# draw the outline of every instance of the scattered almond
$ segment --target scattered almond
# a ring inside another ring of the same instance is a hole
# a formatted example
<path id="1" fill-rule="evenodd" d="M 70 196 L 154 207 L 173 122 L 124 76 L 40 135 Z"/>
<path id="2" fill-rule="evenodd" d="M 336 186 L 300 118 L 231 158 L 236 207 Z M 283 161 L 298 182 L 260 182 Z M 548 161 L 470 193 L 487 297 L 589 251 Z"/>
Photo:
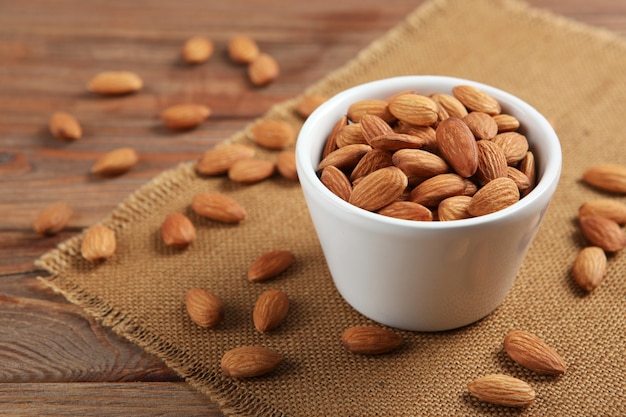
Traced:
<path id="1" fill-rule="evenodd" d="M 511 359 L 522 366 L 540 374 L 555 375 L 564 373 L 567 367 L 563 359 L 549 346 L 540 338 L 526 331 L 520 330 L 515 330 L 508 333 L 504 340 L 504 349 Z"/>
<path id="2" fill-rule="evenodd" d="M 207 106 L 196 104 L 178 104 L 165 109 L 160 115 L 163 125 L 174 130 L 188 130 L 196 127 L 205 121 L 211 113 L 211 111 Z"/>
<path id="3" fill-rule="evenodd" d="M 611 219 L 594 215 L 579 217 L 579 223 L 583 234 L 591 244 L 599 247 L 608 252 L 616 252 L 626 247 L 626 236 L 620 227 L 618 223 Z"/>
<path id="4" fill-rule="evenodd" d="M 211 57 L 214 51 L 214 46 L 212 41 L 202 36 L 194 36 L 188 39 L 187 39 L 183 46 L 182 55 L 184 61 L 190 64 L 199 64 L 208 61 Z"/>
<path id="5" fill-rule="evenodd" d="M 220 297 L 210 291 L 200 288 L 190 288 L 185 295 L 185 304 L 188 315 L 193 322 L 202 327 L 211 328 L 216 326 L 221 323 L 224 317 L 224 304 Z"/>
<path id="6" fill-rule="evenodd" d="M 51 133 L 55 138 L 63 140 L 79 140 L 82 136 L 82 127 L 76 118 L 72 115 L 66 112 L 60 112 L 60 111 L 52 114 L 49 124 L 49 129 Z"/>
<path id="7" fill-rule="evenodd" d="M 131 148 L 126 147 L 122 148 L 119 148 L 106 153 L 99 158 L 97 160 L 91 168 L 90 172 L 97 175 L 106 176 L 111 176 L 120 175 L 126 172 L 136 165 L 139 159 L 136 151 Z"/>
<path id="8" fill-rule="evenodd" d="M 305 119 L 309 117 L 320 105 L 324 103 L 327 99 L 326 97 L 318 94 L 306 94 L 299 99 L 295 107 L 296 113 L 301 117 Z"/>
<path id="9" fill-rule="evenodd" d="M 290 145 L 295 144 L 297 133 L 293 126 L 284 121 L 271 119 L 265 119 L 252 126 L 249 133 L 250 138 L 257 144 L 268 149 L 278 150 L 283 149 Z"/>
<path id="10" fill-rule="evenodd" d="M 282 355 L 271 349 L 259 346 L 243 346 L 229 350 L 225 353 L 221 360 L 221 368 L 224 374 L 234 378 L 247 378 L 260 376 L 268 373 L 274 370 L 284 359 Z"/>
<path id="11" fill-rule="evenodd" d="M 607 267 L 607 258 L 603 249 L 595 246 L 590 246 L 582 249 L 578 254 L 572 266 L 572 274 L 575 281 L 579 287 L 588 292 L 592 291 L 599 286 L 605 275 Z"/>
<path id="12" fill-rule="evenodd" d="M 272 289 L 264 292 L 259 296 L 255 304 L 253 312 L 253 321 L 256 329 L 263 333 L 276 329 L 284 320 L 286 318 L 289 308 L 289 300 L 287 296 L 283 291 L 276 289 Z"/>
<path id="13" fill-rule="evenodd" d="M 161 236 L 164 243 L 168 246 L 179 249 L 185 248 L 194 240 L 196 235 L 194 226 L 188 217 L 181 213 L 173 212 L 167 216 L 161 226 Z"/>
<path id="14" fill-rule="evenodd" d="M 247 274 L 248 280 L 255 282 L 264 281 L 275 277 L 285 271 L 294 263 L 295 259 L 293 253 L 287 250 L 273 250 L 263 254 L 254 261 L 249 268 Z"/>
<path id="15" fill-rule="evenodd" d="M 229 40 L 228 47 L 228 53 L 231 60 L 237 63 L 245 64 L 249 64 L 257 58 L 260 52 L 258 45 L 253 39 L 245 35 L 236 35 Z"/>
<path id="16" fill-rule="evenodd" d="M 285 150 L 280 152 L 277 156 L 276 161 L 276 167 L 281 176 L 289 180 L 298 181 L 298 174 L 296 164 L 295 152 L 292 150 Z"/>
<path id="17" fill-rule="evenodd" d="M 598 189 L 612 193 L 621 194 L 626 194 L 626 166 L 615 164 L 604 164 L 591 167 L 584 171 L 582 177 L 584 182 Z"/>
<path id="18" fill-rule="evenodd" d="M 197 163 L 196 166 L 196 171 L 201 174 L 206 175 L 218 175 L 226 173 L 238 161 L 248 159 L 253 157 L 255 153 L 254 148 L 241 144 L 234 143 L 216 147 L 204 153 Z"/>
<path id="19" fill-rule="evenodd" d="M 248 76 L 251 83 L 256 86 L 264 86 L 276 80 L 280 74 L 280 68 L 278 62 L 270 55 L 266 53 L 260 53 L 253 62 L 249 64 L 248 71 Z"/>
<path id="20" fill-rule="evenodd" d="M 43 235 L 50 235 L 58 233 L 66 227 L 73 213 L 73 211 L 67 203 L 63 202 L 57 202 L 49 205 L 39 212 L 34 222 L 33 227 L 36 233 Z"/>
<path id="21" fill-rule="evenodd" d="M 581 217 L 589 215 L 593 215 L 607 218 L 612 220 L 621 225 L 626 224 L 626 204 L 622 203 L 622 202 L 606 198 L 601 198 L 585 202 L 579 207 L 579 216 Z"/>
<path id="22" fill-rule="evenodd" d="M 536 394 L 533 388 L 527 383 L 521 380 L 507 375 L 497 374 L 491 374 L 476 379 L 468 384 L 468 389 L 470 394 L 483 401 L 493 404 L 511 407 L 529 407 L 535 400 Z"/>
<path id="23" fill-rule="evenodd" d="M 193 199 L 191 205 L 193 211 L 199 215 L 212 220 L 224 223 L 238 223 L 244 220 L 247 215 L 245 208 L 235 200 L 225 194 L 210 192 L 204 192 L 196 195 Z"/>
<path id="24" fill-rule="evenodd" d="M 347 350 L 353 353 L 371 355 L 387 353 L 400 347 L 403 342 L 402 336 L 389 329 L 380 327 L 370 326 L 355 326 L 345 330 L 342 335 L 341 339 L 344 346 Z"/>
<path id="25" fill-rule="evenodd" d="M 84 235 L 81 245 L 81 255 L 87 260 L 91 262 L 101 262 L 113 256 L 116 250 L 116 240 L 115 233 L 108 227 L 101 225 L 95 225 L 87 230 Z"/>
<path id="26" fill-rule="evenodd" d="M 122 95 L 133 93 L 139 91 L 143 86 L 143 81 L 136 73 L 128 71 L 108 71 L 99 73 L 90 80 L 87 87 L 89 91 L 98 94 L 107 96 Z"/>
<path id="27" fill-rule="evenodd" d="M 238 161 L 229 169 L 228 174 L 229 179 L 235 182 L 247 184 L 257 183 L 272 176 L 275 171 L 275 164 L 271 161 L 253 158 Z"/>

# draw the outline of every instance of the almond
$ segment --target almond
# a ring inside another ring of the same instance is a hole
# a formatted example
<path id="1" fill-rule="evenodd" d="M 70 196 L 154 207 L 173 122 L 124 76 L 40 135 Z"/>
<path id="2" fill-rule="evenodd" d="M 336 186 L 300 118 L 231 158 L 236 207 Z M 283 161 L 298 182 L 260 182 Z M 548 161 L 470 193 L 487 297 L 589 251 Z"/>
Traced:
<path id="1" fill-rule="evenodd" d="M 578 254 L 572 266 L 572 274 L 575 281 L 579 287 L 588 292 L 597 288 L 603 279 L 607 268 L 607 258 L 603 249 L 595 246 L 591 246 L 582 249 Z"/>
<path id="2" fill-rule="evenodd" d="M 87 260 L 91 262 L 101 262 L 111 257 L 115 253 L 116 247 L 116 240 L 115 233 L 107 227 L 102 225 L 95 225 L 87 230 L 84 235 L 81 244 L 81 255 Z"/>
<path id="3" fill-rule="evenodd" d="M 344 173 L 333 165 L 329 165 L 323 169 L 320 177 L 320 181 L 333 193 L 343 200 L 348 201 L 352 192 L 352 185 Z"/>
<path id="4" fill-rule="evenodd" d="M 497 178 L 489 182 L 475 193 L 468 207 L 468 212 L 473 216 L 480 216 L 492 213 L 503 209 L 519 201 L 520 195 L 517 185 L 513 180 L 507 177 Z"/>
<path id="5" fill-rule="evenodd" d="M 507 375 L 497 374 L 491 374 L 476 379 L 468 384 L 468 389 L 471 395 L 483 401 L 493 404 L 511 407 L 529 407 L 535 400 L 536 394 L 533 388 L 527 383 L 521 380 Z"/>
<path id="6" fill-rule="evenodd" d="M 190 288 L 185 295 L 185 304 L 188 315 L 193 322 L 202 327 L 211 328 L 216 326 L 221 323 L 224 317 L 224 304 L 220 297 L 210 291 L 200 288 Z"/>
<path id="7" fill-rule="evenodd" d="M 450 168 L 444 159 L 430 152 L 417 149 L 402 149 L 395 152 L 392 158 L 393 164 L 399 168 L 408 176 L 417 176 L 429 178 L 430 177 L 448 172 Z"/>
<path id="8" fill-rule="evenodd" d="M 497 125 L 498 129 L 498 133 L 501 133 L 511 131 L 516 131 L 520 127 L 520 123 L 518 119 L 511 115 L 507 114 L 498 114 L 493 116 L 492 116 Z"/>
<path id="9" fill-rule="evenodd" d="M 389 352 L 401 346 L 403 342 L 402 336 L 389 329 L 372 326 L 355 326 L 345 330 L 342 335 L 342 343 L 347 350 L 354 353 L 371 355 L 372 354 L 381 354 Z"/>
<path id="10" fill-rule="evenodd" d="M 91 168 L 91 173 L 103 176 L 113 176 L 123 174 L 135 166 L 138 161 L 138 156 L 135 150 L 131 148 L 126 147 L 122 148 L 119 148 L 104 154 L 97 160 Z"/>
<path id="11" fill-rule="evenodd" d="M 504 340 L 504 349 L 511 359 L 522 366 L 540 374 L 555 375 L 564 373 L 567 367 L 562 358 L 549 346 L 540 338 L 526 331 L 520 330 L 513 330 L 507 334 Z"/>
<path id="12" fill-rule="evenodd" d="M 389 110 L 389 105 L 387 100 L 366 99 L 352 103 L 347 110 L 347 115 L 350 120 L 354 122 L 360 122 L 363 116 L 368 115 L 372 115 L 378 117 L 387 123 L 391 123 L 396 120 Z"/>
<path id="13" fill-rule="evenodd" d="M 381 135 L 374 138 L 369 141 L 370 145 L 374 148 L 390 151 L 394 151 L 402 149 L 417 149 L 421 148 L 426 144 L 420 136 L 414 136 L 412 135 L 393 132 Z"/>
<path id="14" fill-rule="evenodd" d="M 203 192 L 195 196 L 192 201 L 191 206 L 194 212 L 199 215 L 219 222 L 228 223 L 238 223 L 244 220 L 247 215 L 245 208 L 235 200 L 224 194 L 209 192 Z"/>
<path id="15" fill-rule="evenodd" d="M 354 168 L 350 176 L 350 180 L 354 181 L 359 178 L 363 177 L 379 169 L 393 165 L 392 156 L 390 153 L 384 150 L 376 149 L 372 149 L 363 156 Z"/>
<path id="16" fill-rule="evenodd" d="M 252 127 L 249 132 L 250 138 L 257 144 L 268 149 L 279 150 L 295 143 L 297 134 L 295 129 L 287 122 L 279 120 L 266 119 L 259 122 Z"/>
<path id="17" fill-rule="evenodd" d="M 470 113 L 461 120 L 467 125 L 477 140 L 490 140 L 498 134 L 498 125 L 491 115 L 481 112 L 475 111 Z"/>
<path id="18" fill-rule="evenodd" d="M 58 233 L 66 227 L 73 212 L 71 208 L 67 203 L 61 202 L 57 202 L 49 205 L 39 212 L 33 224 L 33 227 L 36 233 L 43 235 L 50 235 Z"/>
<path id="19" fill-rule="evenodd" d="M 621 225 L 626 224 L 626 204 L 622 203 L 622 202 L 606 198 L 602 198 L 589 201 L 586 202 L 579 207 L 579 216 L 581 217 L 589 215 L 593 215 L 608 218 Z"/>
<path id="20" fill-rule="evenodd" d="M 455 196 L 449 197 L 441 201 L 438 206 L 437 211 L 439 221 L 448 221 L 464 219 L 473 217 L 468 211 L 468 207 L 473 197 L 467 196 L 459 195 L 461 196 Z"/>
<path id="21" fill-rule="evenodd" d="M 471 177 L 476 171 L 478 164 L 478 153 L 476 141 L 473 134 L 467 126 L 462 120 L 455 117 L 449 117 L 438 125 L 436 132 L 437 143 L 441 155 L 458 174 L 466 178 Z"/>
<path id="22" fill-rule="evenodd" d="M 352 170 L 358 163 L 363 156 L 372 149 L 371 146 L 363 144 L 354 144 L 339 148 L 327 155 L 318 165 L 318 170 L 322 170 L 328 166 L 332 165 L 343 170 Z"/>
<path id="23" fill-rule="evenodd" d="M 478 154 L 478 163 L 476 173 L 476 180 L 482 185 L 483 185 L 494 179 L 502 177 L 507 177 L 508 173 L 507 168 L 507 160 L 503 148 L 491 141 L 485 140 L 481 140 L 476 143 Z"/>
<path id="24" fill-rule="evenodd" d="M 289 300 L 287 295 L 283 291 L 276 289 L 264 291 L 258 298 L 255 304 L 253 312 L 253 321 L 256 329 L 263 333 L 276 329 L 284 320 L 286 318 L 289 308 Z"/>
<path id="25" fill-rule="evenodd" d="M 253 39 L 245 35 L 236 35 L 230 39 L 227 49 L 228 49 L 228 54 L 231 60 L 237 63 L 245 64 L 249 64 L 257 58 L 260 52 L 258 45 Z"/>
<path id="26" fill-rule="evenodd" d="M 342 128 L 348 125 L 348 121 L 347 116 L 344 115 L 336 122 L 328 136 L 322 153 L 322 159 L 326 158 L 329 154 L 338 148 L 337 141 L 337 136 Z"/>
<path id="27" fill-rule="evenodd" d="M 492 141 L 502 147 L 506 156 L 507 162 L 510 165 L 514 165 L 521 161 L 527 154 L 529 147 L 526 137 L 516 132 L 503 132 L 505 133 L 500 133 L 493 138 Z"/>
<path id="28" fill-rule="evenodd" d="M 143 81 L 136 73 L 128 71 L 105 71 L 97 74 L 90 80 L 87 87 L 89 91 L 98 94 L 108 96 L 129 94 L 139 91 L 143 86 Z"/>
<path id="29" fill-rule="evenodd" d="M 214 51 L 214 46 L 212 41 L 202 36 L 194 36 L 188 39 L 187 39 L 182 48 L 182 56 L 184 61 L 190 64 L 199 64 L 208 61 L 211 57 Z"/>
<path id="30" fill-rule="evenodd" d="M 368 144 L 367 138 L 365 136 L 362 128 L 360 123 L 354 123 L 343 126 L 338 132 L 335 137 L 336 147 L 341 148 L 349 145 L 358 144 Z"/>
<path id="31" fill-rule="evenodd" d="M 296 164 L 295 152 L 292 150 L 285 150 L 280 152 L 277 156 L 276 161 L 276 167 L 281 176 L 289 180 L 298 181 L 298 174 Z"/>
<path id="32" fill-rule="evenodd" d="M 280 74 L 280 68 L 278 62 L 270 55 L 266 53 L 262 53 L 248 66 L 248 77 L 251 83 L 256 86 L 264 86 L 274 81 Z"/>
<path id="33" fill-rule="evenodd" d="M 462 119 L 467 116 L 468 112 L 464 105 L 455 97 L 453 95 L 442 93 L 439 93 L 431 95 L 431 99 L 434 101 L 447 113 L 448 117 L 456 117 Z"/>
<path id="34" fill-rule="evenodd" d="M 259 346 L 242 346 L 225 352 L 221 360 L 221 368 L 224 374 L 234 378 L 247 378 L 259 376 L 266 374 L 274 370 L 284 359 L 282 355 L 273 350 Z"/>
<path id="35" fill-rule="evenodd" d="M 588 215 L 579 218 L 579 223 L 583 234 L 592 245 L 598 246 L 607 252 L 616 252 L 626 247 L 626 236 L 620 227 L 618 223 L 611 219 L 595 215 Z"/>
<path id="36" fill-rule="evenodd" d="M 273 250 L 263 254 L 255 260 L 249 268 L 247 274 L 248 280 L 254 282 L 258 282 L 273 278 L 285 271 L 294 263 L 295 259 L 293 253 L 287 250 Z"/>
<path id="37" fill-rule="evenodd" d="M 427 179 L 415 187 L 411 192 L 409 196 L 410 201 L 418 203 L 428 207 L 436 207 L 440 202 L 449 197 L 463 195 L 469 196 L 475 194 L 477 189 L 475 184 L 468 180 L 454 173 L 445 173 Z"/>
<path id="38" fill-rule="evenodd" d="M 167 216 L 161 226 L 161 236 L 164 243 L 168 246 L 179 249 L 185 248 L 196 238 L 195 229 L 191 220 L 182 213 L 174 212 Z"/>
<path id="39" fill-rule="evenodd" d="M 380 117 L 376 115 L 366 114 L 360 117 L 358 122 L 363 136 L 366 140 L 371 146 L 371 140 L 379 136 L 391 133 L 394 133 L 392 127 Z"/>
<path id="40" fill-rule="evenodd" d="M 420 221 L 433 221 L 433 214 L 428 208 L 420 204 L 409 201 L 396 201 L 378 210 L 378 214 L 390 217 L 407 220 Z"/>
<path id="41" fill-rule="evenodd" d="M 241 144 L 228 144 L 223 146 L 217 147 L 205 152 L 196 164 L 196 171 L 201 174 L 206 175 L 217 175 L 226 173 L 237 161 L 251 158 L 254 156 L 255 152 L 254 148 Z"/>
<path id="42" fill-rule="evenodd" d="M 420 138 L 423 145 L 421 149 L 430 151 L 431 152 L 438 153 L 438 149 L 436 137 L 436 130 L 429 126 L 415 126 L 404 124 L 399 124 L 397 131 L 398 133 L 402 133 Z"/>
<path id="43" fill-rule="evenodd" d="M 252 158 L 238 161 L 229 169 L 228 174 L 229 179 L 235 182 L 249 184 L 256 183 L 272 176 L 275 170 L 275 164 L 270 161 Z"/>
<path id="44" fill-rule="evenodd" d="M 486 93 L 470 85 L 459 85 L 452 88 L 452 93 L 465 107 L 471 111 L 477 111 L 486 113 L 493 116 L 501 113 L 501 107 L 498 101 Z"/>
<path id="45" fill-rule="evenodd" d="M 529 178 L 523 173 L 519 170 L 513 167 L 509 166 L 507 168 L 507 177 L 513 180 L 516 184 L 521 193 L 523 193 L 529 189 L 531 185 Z"/>
<path id="46" fill-rule="evenodd" d="M 320 105 L 324 103 L 327 99 L 326 97 L 318 94 L 306 94 L 299 99 L 295 107 L 295 112 L 300 116 L 305 119 L 309 117 Z"/>
<path id="47" fill-rule="evenodd" d="M 615 164 L 605 164 L 593 166 L 584 171 L 582 177 L 583 181 L 592 186 L 607 192 L 621 194 L 626 194 L 626 166 Z"/>
<path id="48" fill-rule="evenodd" d="M 422 126 L 429 126 L 434 124 L 438 118 L 438 108 L 436 103 L 428 97 L 422 95 L 421 94 L 402 94 L 395 97 L 389 102 L 389 110 L 393 116 L 402 121 L 413 125 Z"/>
<path id="49" fill-rule="evenodd" d="M 392 166 L 377 170 L 362 178 L 360 182 L 354 186 L 349 199 L 350 203 L 365 210 L 374 211 L 379 209 L 391 203 L 401 197 L 405 190 L 408 184 L 408 178 L 399 168 Z"/>
<path id="50" fill-rule="evenodd" d="M 536 182 L 536 169 L 534 155 L 532 152 L 528 151 L 523 159 L 518 163 L 517 169 L 528 177 L 530 185 L 530 187 L 523 192 L 522 191 L 522 196 L 524 196 L 533 189 Z"/>
<path id="51" fill-rule="evenodd" d="M 178 104 L 165 109 L 160 115 L 163 125 L 174 130 L 185 130 L 195 128 L 206 120 L 212 112 L 207 106 L 196 104 Z"/>
<path id="52" fill-rule="evenodd" d="M 49 129 L 51 133 L 55 138 L 63 140 L 79 140 L 82 136 L 82 127 L 76 118 L 72 115 L 66 112 L 57 112 L 53 113 L 49 122 Z"/>

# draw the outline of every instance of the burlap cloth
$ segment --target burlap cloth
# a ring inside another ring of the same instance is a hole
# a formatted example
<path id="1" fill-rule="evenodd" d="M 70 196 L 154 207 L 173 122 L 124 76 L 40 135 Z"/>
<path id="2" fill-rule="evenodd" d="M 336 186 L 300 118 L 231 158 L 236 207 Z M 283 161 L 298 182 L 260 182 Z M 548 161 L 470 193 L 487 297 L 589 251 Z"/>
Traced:
<path id="1" fill-rule="evenodd" d="M 224 178 L 197 177 L 191 161 L 162 174 L 130 196 L 102 222 L 115 229 L 118 237 L 117 255 L 98 267 L 81 260 L 78 250 L 81 236 L 69 239 L 37 262 L 53 274 L 43 280 L 120 334 L 160 357 L 195 387 L 221 405 L 225 413 L 234 415 L 345 416 L 397 416 L 508 415 L 512 409 L 487 405 L 469 396 L 466 386 L 472 379 L 490 373 L 507 373 L 529 382 L 537 391 L 537 402 L 519 414 L 537 416 L 626 416 L 626 258 L 622 252 L 610 258 L 605 282 L 588 296 L 575 286 L 569 271 L 578 250 L 585 244 L 575 221 L 580 203 L 603 195 L 579 182 L 583 169 L 596 163 L 626 163 L 623 134 L 626 109 L 626 41 L 611 34 L 540 11 L 514 1 L 476 0 L 437 0 L 426 3 L 351 61 L 309 89 L 327 96 L 366 81 L 403 74 L 439 74 L 471 78 L 507 90 L 534 105 L 552 121 L 562 142 L 564 154 L 563 174 L 557 193 L 511 293 L 493 314 L 473 325 L 454 331 L 433 333 L 401 332 L 407 343 L 397 353 L 375 357 L 346 353 L 339 340 L 344 328 L 370 322 L 344 303 L 334 288 L 297 183 L 277 178 L 250 186 L 234 185 Z M 516 365 L 502 352 L 502 339 L 510 329 L 525 329 L 542 337 L 562 355 L 570 367 L 562 377 L 541 377 Z M 222 375 L 218 367 L 224 351 L 245 344 L 261 344 L 283 353 L 287 359 L 270 376 L 236 381 Z M 227 193 L 247 207 L 249 218 L 237 226 L 218 224 L 192 215 L 187 207 L 195 194 L 209 189 Z M 199 285 L 220 295 L 226 303 L 226 320 L 215 329 L 201 329 L 189 321 L 182 303 L 186 289 Z M 278 330 L 264 336 L 254 329 L 250 315 L 257 295 L 270 288 L 283 288 L 292 301 L 289 317 Z M 293 267 L 274 281 L 252 284 L 245 278 L 249 264 L 265 250 L 291 248 L 297 259 Z M 171 250 L 160 243 L 159 226 L 166 215 L 173 211 L 187 212 L 197 226 L 198 240 L 186 251 Z M 265 117 L 283 118 L 297 125 L 301 121 L 293 114 L 295 99 L 276 105 Z M 247 142 L 244 130 L 230 140 Z M 264 157 L 275 158 L 275 154 L 259 150 Z"/>

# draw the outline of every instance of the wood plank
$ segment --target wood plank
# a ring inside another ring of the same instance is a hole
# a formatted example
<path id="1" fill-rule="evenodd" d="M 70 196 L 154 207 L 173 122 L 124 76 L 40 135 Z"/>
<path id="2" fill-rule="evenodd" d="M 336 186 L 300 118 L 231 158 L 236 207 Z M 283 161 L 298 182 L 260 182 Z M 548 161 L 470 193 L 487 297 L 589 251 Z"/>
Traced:
<path id="1" fill-rule="evenodd" d="M 72 416 L 89 417 L 93 416 L 150 417 L 158 416 L 187 417 L 223 417 L 218 407 L 205 396 L 184 383 L 155 383 L 135 382 L 129 383 L 24 383 L 15 384 L 0 383 L 0 413 L 5 416 Z"/>

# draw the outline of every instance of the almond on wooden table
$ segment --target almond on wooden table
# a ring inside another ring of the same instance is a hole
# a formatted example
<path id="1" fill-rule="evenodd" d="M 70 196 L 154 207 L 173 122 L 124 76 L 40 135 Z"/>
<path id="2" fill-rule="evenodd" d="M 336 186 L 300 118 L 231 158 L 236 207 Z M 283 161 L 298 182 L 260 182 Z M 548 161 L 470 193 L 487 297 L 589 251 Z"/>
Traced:
<path id="1" fill-rule="evenodd" d="M 235 378 L 249 378 L 264 375 L 274 370 L 284 359 L 282 355 L 271 349 L 260 346 L 241 346 L 230 350 L 224 353 L 221 360 L 221 368 L 225 375 Z"/>
<path id="2" fill-rule="evenodd" d="M 227 48 L 230 59 L 236 63 L 249 64 L 257 58 L 260 52 L 259 47 L 255 40 L 243 34 L 239 34 L 232 37 L 229 41 Z"/>
<path id="3" fill-rule="evenodd" d="M 250 266 L 247 272 L 247 277 L 250 282 L 261 282 L 275 277 L 289 268 L 294 263 L 295 258 L 292 252 L 288 250 L 274 250 L 264 253 L 255 260 Z"/>
<path id="4" fill-rule="evenodd" d="M 50 235 L 58 233 L 66 227 L 73 213 L 72 209 L 66 202 L 57 202 L 49 205 L 39 212 L 33 224 L 33 227 L 36 233 L 43 235 Z"/>
<path id="5" fill-rule="evenodd" d="M 230 168 L 238 161 L 252 158 L 255 154 L 254 148 L 242 144 L 232 143 L 213 148 L 205 152 L 201 157 L 196 164 L 196 171 L 201 174 L 206 175 L 218 175 L 227 173 Z"/>
<path id="6" fill-rule="evenodd" d="M 603 249 L 595 246 L 590 246 L 582 249 L 578 254 L 572 266 L 572 274 L 575 281 L 579 287 L 588 292 L 593 290 L 599 286 L 605 275 L 607 267 L 607 258 Z"/>
<path id="7" fill-rule="evenodd" d="M 185 103 L 172 106 L 165 109 L 160 115 L 161 121 L 165 127 L 175 130 L 186 130 L 194 128 L 198 126 L 206 120 L 210 116 L 211 112 L 210 108 L 204 105 L 189 103 Z"/>
<path id="8" fill-rule="evenodd" d="M 261 53 L 248 65 L 248 77 L 251 83 L 256 86 L 264 86 L 272 82 L 278 78 L 280 74 L 280 66 L 274 57 L 266 53 Z"/>
<path id="9" fill-rule="evenodd" d="M 626 194 L 626 166 L 618 164 L 603 164 L 590 167 L 584 171 L 582 177 L 584 182 L 598 189 L 612 193 L 621 194 Z"/>
<path id="10" fill-rule="evenodd" d="M 139 159 L 137 153 L 134 149 L 127 147 L 119 148 L 104 154 L 92 165 L 90 172 L 97 175 L 106 176 L 111 176 L 120 175 L 126 172 L 136 165 Z"/>
<path id="11" fill-rule="evenodd" d="M 253 310 L 253 322 L 257 330 L 263 333 L 276 329 L 284 320 L 288 314 L 289 306 L 289 300 L 287 294 L 281 290 L 277 289 L 272 289 L 264 292 L 258 297 Z"/>
<path id="12" fill-rule="evenodd" d="M 363 325 L 351 327 L 343 331 L 341 339 L 343 345 L 349 352 L 367 355 L 373 355 L 387 353 L 396 349 L 403 344 L 403 339 L 401 335 L 389 329 L 380 327 Z"/>
<path id="13" fill-rule="evenodd" d="M 188 217 L 181 213 L 173 212 L 166 217 L 161 226 L 161 236 L 164 243 L 168 246 L 179 249 L 184 249 L 195 240 L 196 234 L 194 225 Z"/>
<path id="14" fill-rule="evenodd" d="M 52 113 L 49 123 L 49 129 L 51 133 L 55 138 L 63 140 L 79 140 L 82 136 L 82 127 L 76 118 L 72 114 L 65 112 L 60 111 Z"/>
<path id="15" fill-rule="evenodd" d="M 199 326 L 209 328 L 214 327 L 221 323 L 224 317 L 225 309 L 224 303 L 219 296 L 212 292 L 202 288 L 191 288 L 186 292 L 185 299 L 185 306 L 190 319 Z"/>
<path id="16" fill-rule="evenodd" d="M 191 204 L 192 210 L 197 214 L 203 217 L 216 221 L 224 223 L 238 223 L 244 220 L 247 215 L 245 208 L 238 202 L 225 194 L 212 192 L 202 192 L 193 197 Z"/>
<path id="17" fill-rule="evenodd" d="M 520 330 L 513 330 L 507 334 L 504 340 L 504 349 L 511 359 L 522 366 L 540 374 L 553 375 L 561 374 L 565 373 L 567 366 L 565 362 L 558 353 L 557 353 L 540 338 L 526 331 Z"/>
<path id="18" fill-rule="evenodd" d="M 517 378 L 501 374 L 491 374 L 476 379 L 468 384 L 468 389 L 471 395 L 483 401 L 494 404 L 510 407 L 527 407 L 534 403 L 536 396 L 534 389 L 527 383 Z"/>
<path id="19" fill-rule="evenodd" d="M 116 237 L 114 231 L 103 225 L 95 225 L 88 229 L 84 234 L 80 249 L 82 257 L 91 262 L 101 262 L 108 259 L 113 256 L 116 250 Z"/>
<path id="20" fill-rule="evenodd" d="M 90 80 L 87 87 L 90 92 L 106 96 L 112 96 L 129 94 L 139 91 L 143 86 L 143 81 L 136 73 L 129 71 L 105 71 L 97 74 Z"/>
<path id="21" fill-rule="evenodd" d="M 212 41 L 205 37 L 201 36 L 193 36 L 186 40 L 182 49 L 182 56 L 184 61 L 190 64 L 199 64 L 208 61 L 211 57 L 214 51 L 214 45 Z"/>

